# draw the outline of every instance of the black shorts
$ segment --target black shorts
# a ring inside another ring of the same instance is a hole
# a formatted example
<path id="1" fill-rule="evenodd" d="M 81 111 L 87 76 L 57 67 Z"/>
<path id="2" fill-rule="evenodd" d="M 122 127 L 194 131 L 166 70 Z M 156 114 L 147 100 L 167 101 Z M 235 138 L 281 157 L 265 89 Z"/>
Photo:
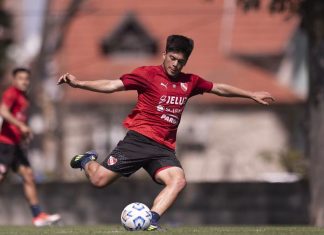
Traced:
<path id="1" fill-rule="evenodd" d="M 0 164 L 4 165 L 7 169 L 8 171 L 8 168 L 11 168 L 16 172 L 21 165 L 29 167 L 31 166 L 27 157 L 26 151 L 25 151 L 18 145 L 12 145 L 8 144 L 0 143 Z"/>
<path id="2" fill-rule="evenodd" d="M 182 168 L 180 163 L 176 157 L 175 152 L 171 149 L 168 148 L 145 136 L 134 131 L 128 131 L 128 132 L 123 140 L 119 142 L 117 146 L 103 162 L 102 165 L 106 168 L 127 177 L 134 173 L 142 167 L 147 171 L 156 183 L 155 177 L 156 173 L 166 168 L 175 166 L 176 167 Z"/>

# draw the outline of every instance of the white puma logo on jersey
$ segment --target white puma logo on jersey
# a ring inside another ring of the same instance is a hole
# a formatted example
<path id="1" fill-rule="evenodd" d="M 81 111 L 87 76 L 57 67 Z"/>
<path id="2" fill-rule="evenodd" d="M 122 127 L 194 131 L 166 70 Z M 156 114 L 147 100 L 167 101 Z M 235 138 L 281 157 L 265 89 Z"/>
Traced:
<path id="1" fill-rule="evenodd" d="M 165 87 L 167 90 L 167 87 L 168 83 L 165 84 L 161 82 L 161 84 L 160 85 Z"/>

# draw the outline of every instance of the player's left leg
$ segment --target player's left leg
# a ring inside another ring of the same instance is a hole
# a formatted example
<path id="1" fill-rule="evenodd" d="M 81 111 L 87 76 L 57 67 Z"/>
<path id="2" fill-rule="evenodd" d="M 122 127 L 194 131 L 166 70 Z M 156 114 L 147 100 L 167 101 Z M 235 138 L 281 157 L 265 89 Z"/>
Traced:
<path id="1" fill-rule="evenodd" d="M 156 230 L 158 227 L 158 221 L 168 208 L 170 208 L 176 199 L 180 192 L 184 189 L 186 185 L 186 181 L 184 172 L 182 168 L 178 167 L 169 167 L 158 172 L 155 176 L 155 180 L 161 184 L 165 185 L 164 189 L 158 194 L 154 201 L 151 209 L 152 215 L 152 223 L 148 230 Z"/>
<path id="2" fill-rule="evenodd" d="M 35 226 L 46 226 L 58 222 L 62 217 L 58 214 L 53 214 L 51 215 L 43 212 L 39 204 L 38 194 L 34 177 L 33 171 L 28 160 L 27 156 L 23 150 L 17 147 L 14 161 L 13 166 L 14 171 L 22 177 L 23 181 L 24 194 L 30 206 L 31 211 L 33 216 L 33 221 L 32 221 Z"/>

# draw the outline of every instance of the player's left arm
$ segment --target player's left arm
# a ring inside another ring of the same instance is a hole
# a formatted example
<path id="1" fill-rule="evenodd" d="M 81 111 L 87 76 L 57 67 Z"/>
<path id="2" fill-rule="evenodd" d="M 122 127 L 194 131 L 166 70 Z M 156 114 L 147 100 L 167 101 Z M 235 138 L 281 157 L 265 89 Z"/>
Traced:
<path id="1" fill-rule="evenodd" d="M 209 93 L 215 94 L 219 96 L 228 97 L 235 97 L 248 98 L 253 100 L 261 104 L 265 105 L 269 105 L 269 103 L 274 101 L 274 99 L 271 95 L 270 93 L 263 91 L 258 91 L 254 92 L 235 87 L 230 85 L 217 83 L 213 83 L 213 86 Z"/>

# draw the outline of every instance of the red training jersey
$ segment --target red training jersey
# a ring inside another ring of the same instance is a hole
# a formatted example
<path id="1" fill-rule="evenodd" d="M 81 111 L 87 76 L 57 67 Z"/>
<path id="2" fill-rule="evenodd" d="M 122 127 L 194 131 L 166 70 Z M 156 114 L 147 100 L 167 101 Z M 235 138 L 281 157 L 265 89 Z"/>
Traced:
<path id="1" fill-rule="evenodd" d="M 138 100 L 136 106 L 124 121 L 124 125 L 127 129 L 135 131 L 159 143 L 164 145 L 169 148 L 175 149 L 177 129 L 180 122 L 182 113 L 187 102 L 190 97 L 210 91 L 213 87 L 213 83 L 205 80 L 198 76 L 193 74 L 180 73 L 176 79 L 173 79 L 168 76 L 162 66 L 146 66 L 135 69 L 132 73 L 124 75 L 120 78 L 124 85 L 126 90 L 137 90 L 138 94 Z"/>
<path id="2" fill-rule="evenodd" d="M 12 86 L 7 89 L 3 93 L 1 102 L 6 105 L 9 109 L 12 115 L 17 119 L 25 123 L 27 122 L 27 110 L 29 106 L 29 102 L 26 96 L 23 92 Z M 22 134 L 18 127 L 4 120 L 2 126 L 0 134 L 0 141 L 1 143 L 10 144 L 19 144 L 21 140 L 22 136 Z"/>

